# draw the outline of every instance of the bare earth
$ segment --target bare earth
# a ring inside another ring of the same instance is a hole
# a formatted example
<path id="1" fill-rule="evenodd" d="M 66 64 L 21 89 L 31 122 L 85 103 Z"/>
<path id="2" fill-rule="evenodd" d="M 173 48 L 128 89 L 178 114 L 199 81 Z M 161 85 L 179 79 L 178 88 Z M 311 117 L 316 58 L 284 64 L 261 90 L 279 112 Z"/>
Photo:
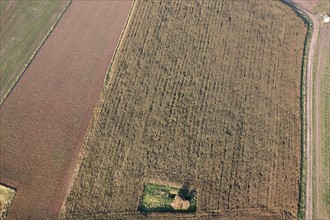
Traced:
<path id="1" fill-rule="evenodd" d="M 1 122 L 0 137 L 1 141 L 0 168 L 0 181 L 17 189 L 17 193 L 12 206 L 9 211 L 9 219 L 27 219 L 31 217 L 38 219 L 54 219 L 58 214 L 66 194 L 89 121 L 103 85 L 105 74 L 119 38 L 131 5 L 131 1 L 78 1 L 72 3 L 58 25 L 49 37 L 4 103 L 0 106 Z"/>

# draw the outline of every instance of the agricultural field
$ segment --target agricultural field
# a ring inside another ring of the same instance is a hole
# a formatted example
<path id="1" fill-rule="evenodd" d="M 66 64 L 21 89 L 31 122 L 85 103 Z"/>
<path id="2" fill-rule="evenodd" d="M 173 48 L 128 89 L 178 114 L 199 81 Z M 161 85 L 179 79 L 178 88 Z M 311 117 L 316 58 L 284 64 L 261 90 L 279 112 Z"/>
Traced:
<path id="1" fill-rule="evenodd" d="M 0 18 L 1 24 L 0 33 L 1 39 L 0 62 L 0 105 L 18 79 L 36 51 L 43 42 L 46 36 L 52 29 L 66 9 L 70 2 L 69 0 L 41 1 L 40 0 L 29 1 L 4 0 L 0 2 Z"/>
<path id="2" fill-rule="evenodd" d="M 315 129 L 315 181 L 314 185 L 315 199 L 314 207 L 315 211 L 315 218 L 326 219 L 330 218 L 330 177 L 330 101 L 330 44 L 329 40 L 330 36 L 330 24 L 321 27 L 319 39 L 319 47 L 317 56 L 318 60 L 316 65 L 316 69 L 318 76 L 315 80 L 315 109 L 319 109 L 315 116 L 315 125 L 320 126 L 318 130 Z"/>
<path id="3" fill-rule="evenodd" d="M 279 1 L 233 1 L 229 0 L 213 1 L 136 1 L 127 28 L 109 72 L 109 80 L 103 92 L 81 154 L 79 170 L 62 211 L 61 219 L 263 219 L 297 219 L 300 173 L 301 127 L 300 95 L 302 60 L 307 27 L 291 8 Z M 187 184 L 193 186 L 197 192 L 197 205 L 195 213 L 143 213 L 139 211 L 146 185 L 151 182 L 160 184 L 170 182 L 180 185 Z"/>
<path id="4" fill-rule="evenodd" d="M 316 2 L 316 6 L 312 9 L 312 12 L 315 14 L 329 14 L 330 12 L 330 2 L 326 0 L 317 0 L 319 1 L 314 1 Z M 313 6 L 313 3 L 312 4 Z"/>
<path id="5" fill-rule="evenodd" d="M 16 194 L 12 204 L 8 211 L 8 219 L 42 219 L 56 219 L 59 214 L 67 193 L 88 125 L 102 90 L 106 74 L 132 4 L 132 1 L 73 1 L 70 5 L 54 29 L 33 59 L 30 64 L 9 95 L 0 107 L 0 183 L 16 189 Z"/>
<path id="6" fill-rule="evenodd" d="M 330 70 L 330 53 L 328 50 L 328 61 L 326 69 L 324 76 L 323 86 L 322 88 L 324 92 L 323 99 L 324 100 L 322 108 L 323 108 L 323 129 L 323 144 L 322 155 L 325 155 L 322 159 L 324 170 L 323 172 L 324 176 L 323 190 L 322 195 L 323 193 L 322 199 L 323 197 L 324 211 L 325 211 L 324 215 L 330 218 L 330 212 L 329 208 L 326 207 L 330 207 L 330 196 L 328 192 L 330 192 L 330 148 L 329 150 L 330 142 L 330 136 L 329 138 L 330 130 Z"/>

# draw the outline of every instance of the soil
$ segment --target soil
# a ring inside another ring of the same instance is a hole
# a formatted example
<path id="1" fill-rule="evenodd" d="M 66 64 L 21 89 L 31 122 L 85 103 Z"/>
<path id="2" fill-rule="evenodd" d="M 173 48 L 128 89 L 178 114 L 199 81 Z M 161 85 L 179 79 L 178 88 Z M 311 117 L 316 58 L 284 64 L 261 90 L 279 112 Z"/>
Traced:
<path id="1" fill-rule="evenodd" d="M 26 219 L 30 217 L 38 219 L 51 219 L 57 216 L 66 195 L 89 122 L 103 86 L 105 74 L 115 49 L 131 5 L 131 1 L 78 1 L 73 1 L 57 26 L 41 48 L 11 93 L 0 108 L 1 120 L 0 137 L 1 141 L 0 170 L 0 181 L 17 189 L 17 193 L 9 212 L 9 219 Z"/>

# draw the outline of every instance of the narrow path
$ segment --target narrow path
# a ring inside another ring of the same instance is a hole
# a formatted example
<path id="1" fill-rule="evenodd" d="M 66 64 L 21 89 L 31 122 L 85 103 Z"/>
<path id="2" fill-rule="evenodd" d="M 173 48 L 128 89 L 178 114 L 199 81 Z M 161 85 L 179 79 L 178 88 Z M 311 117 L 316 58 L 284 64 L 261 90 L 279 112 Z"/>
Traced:
<path id="1" fill-rule="evenodd" d="M 307 73 L 306 71 L 307 76 L 306 87 L 307 88 L 306 95 L 306 139 L 307 137 L 306 144 L 306 155 L 307 159 L 306 164 L 307 164 L 306 185 L 306 201 L 305 220 L 309 220 L 313 219 L 313 123 L 313 68 L 315 53 L 317 46 L 317 41 L 319 29 L 319 25 L 317 19 L 312 15 L 306 11 L 302 10 L 304 12 L 312 19 L 313 23 L 313 29 L 309 49 L 307 65 Z"/>
<path id="2" fill-rule="evenodd" d="M 304 8 L 301 8 L 300 5 L 295 4 L 290 0 L 284 0 L 282 1 L 301 11 L 307 15 L 311 19 L 313 23 L 312 35 L 310 41 L 308 53 L 307 67 L 306 72 L 307 76 L 306 83 L 306 110 L 305 114 L 306 120 L 306 144 L 305 146 L 307 171 L 306 174 L 306 196 L 305 219 L 308 220 L 313 220 L 313 68 L 315 53 L 317 47 L 317 43 L 319 30 L 319 23 L 316 17 Z"/>

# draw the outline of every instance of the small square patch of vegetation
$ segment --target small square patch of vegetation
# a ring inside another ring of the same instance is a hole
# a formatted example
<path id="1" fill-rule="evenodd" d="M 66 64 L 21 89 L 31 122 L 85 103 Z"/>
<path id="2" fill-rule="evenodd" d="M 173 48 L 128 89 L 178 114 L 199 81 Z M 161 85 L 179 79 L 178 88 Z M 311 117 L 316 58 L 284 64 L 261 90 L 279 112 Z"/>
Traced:
<path id="1" fill-rule="evenodd" d="M 148 183 L 145 185 L 143 198 L 139 208 L 140 211 L 145 213 L 156 212 L 181 212 L 185 213 L 196 212 L 197 200 L 197 194 L 196 190 L 190 190 L 184 187 L 181 188 L 181 189 L 169 186 Z"/>
<path id="2" fill-rule="evenodd" d="M 12 203 L 13 200 L 15 195 L 15 190 L 11 188 L 0 184 L 0 219 L 5 218 L 7 214 L 9 208 Z"/>

